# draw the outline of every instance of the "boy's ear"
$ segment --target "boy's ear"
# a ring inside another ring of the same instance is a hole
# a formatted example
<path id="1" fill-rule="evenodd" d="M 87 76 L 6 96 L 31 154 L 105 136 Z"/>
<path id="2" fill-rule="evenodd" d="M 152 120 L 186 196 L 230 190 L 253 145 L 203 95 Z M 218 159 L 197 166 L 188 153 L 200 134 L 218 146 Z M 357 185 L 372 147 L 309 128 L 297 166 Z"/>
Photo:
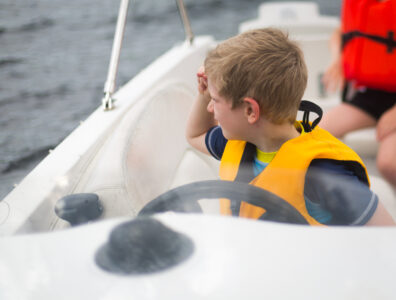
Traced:
<path id="1" fill-rule="evenodd" d="M 260 108 L 258 102 L 254 99 L 252 98 L 246 97 L 242 100 L 244 100 L 245 106 L 245 114 L 249 123 L 252 124 L 256 123 L 259 119 L 260 115 Z"/>

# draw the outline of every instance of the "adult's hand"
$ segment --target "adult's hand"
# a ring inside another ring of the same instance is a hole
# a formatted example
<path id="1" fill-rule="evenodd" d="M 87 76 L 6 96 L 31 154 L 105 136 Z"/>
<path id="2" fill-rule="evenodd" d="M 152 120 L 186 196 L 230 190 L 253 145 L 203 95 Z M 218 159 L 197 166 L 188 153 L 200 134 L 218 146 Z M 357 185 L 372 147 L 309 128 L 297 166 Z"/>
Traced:
<path id="1" fill-rule="evenodd" d="M 344 83 L 344 79 L 342 66 L 341 41 L 341 28 L 336 28 L 332 34 L 330 40 L 330 44 L 331 62 L 324 74 L 322 81 L 324 85 L 326 90 L 330 92 L 334 92 L 343 87 Z"/>
<path id="2" fill-rule="evenodd" d="M 337 59 L 333 61 L 325 72 L 323 76 L 322 81 L 324 85 L 326 90 L 330 92 L 335 92 L 343 88 L 344 82 L 344 78 L 342 69 L 341 60 Z"/>

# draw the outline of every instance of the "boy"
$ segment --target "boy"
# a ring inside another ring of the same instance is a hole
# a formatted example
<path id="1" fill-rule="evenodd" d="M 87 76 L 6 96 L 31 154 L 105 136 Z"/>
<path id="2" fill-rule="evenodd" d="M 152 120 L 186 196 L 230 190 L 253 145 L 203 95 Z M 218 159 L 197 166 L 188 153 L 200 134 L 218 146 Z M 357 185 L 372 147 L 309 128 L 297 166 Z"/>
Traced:
<path id="1" fill-rule="evenodd" d="M 209 53 L 202 68 L 198 71 L 198 86 L 199 94 L 188 121 L 186 136 L 190 144 L 200 151 L 221 160 L 220 169 L 220 178 L 224 180 L 236 180 L 243 181 L 270 191 L 284 199 L 292 205 L 313 225 L 393 225 L 394 221 L 369 188 L 366 169 L 357 154 L 325 131 L 315 126 L 319 122 L 319 118 L 311 124 L 308 122 L 309 110 L 314 109 L 316 113 L 321 113 L 320 108 L 307 101 L 301 102 L 307 82 L 307 71 L 301 50 L 279 30 L 269 28 L 250 31 L 224 41 Z M 222 214 L 258 219 L 265 218 L 265 210 L 251 205 L 245 202 L 233 203 L 226 199 L 220 202 Z M 300 103 L 305 111 L 303 122 L 295 122 Z"/>

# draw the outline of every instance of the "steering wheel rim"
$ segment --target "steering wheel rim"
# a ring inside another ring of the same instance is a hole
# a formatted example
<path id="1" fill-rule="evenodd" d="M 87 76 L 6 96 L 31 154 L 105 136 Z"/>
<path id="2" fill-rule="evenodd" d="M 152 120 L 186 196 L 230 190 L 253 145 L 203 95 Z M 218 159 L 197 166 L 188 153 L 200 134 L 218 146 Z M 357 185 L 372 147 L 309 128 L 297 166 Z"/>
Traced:
<path id="1" fill-rule="evenodd" d="M 290 204 L 278 196 L 268 191 L 246 183 L 217 180 L 208 180 L 195 182 L 180 186 L 170 190 L 160 195 L 145 205 L 138 214 L 140 216 L 169 211 L 184 212 L 203 212 L 198 203 L 199 199 L 211 199 L 226 198 L 231 200 L 242 201 L 266 209 L 265 217 L 259 219 L 284 223 L 301 224 L 308 224 L 305 218 Z"/>

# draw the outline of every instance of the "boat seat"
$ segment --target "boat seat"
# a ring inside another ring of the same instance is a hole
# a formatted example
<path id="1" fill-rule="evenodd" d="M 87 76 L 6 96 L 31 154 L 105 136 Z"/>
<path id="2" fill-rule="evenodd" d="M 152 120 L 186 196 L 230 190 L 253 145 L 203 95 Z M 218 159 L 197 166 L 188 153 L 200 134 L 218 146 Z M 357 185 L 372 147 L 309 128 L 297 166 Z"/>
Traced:
<path id="1" fill-rule="evenodd" d="M 94 193 L 99 195 L 100 200 L 104 207 L 103 219 L 120 216 L 135 216 L 144 205 L 159 195 L 171 188 L 192 182 L 202 180 L 217 179 L 218 167 L 218 162 L 206 155 L 198 153 L 190 147 L 185 138 L 185 130 L 188 115 L 196 95 L 195 86 L 190 86 L 186 83 L 171 81 L 154 88 L 146 95 L 131 107 L 118 123 L 116 127 L 111 129 L 110 136 L 81 173 L 84 174 L 73 191 L 73 193 Z"/>
<path id="2" fill-rule="evenodd" d="M 185 131 L 187 119 L 196 95 L 195 90 L 189 90 L 179 85 L 174 85 L 173 87 L 160 90 L 150 97 L 150 103 L 138 122 L 135 126 L 135 134 L 133 134 L 127 147 L 128 151 L 125 155 L 126 167 L 125 177 L 127 190 L 131 199 L 135 199 L 135 206 L 138 211 L 149 201 L 171 188 L 192 182 L 206 179 L 217 179 L 218 164 L 213 158 L 199 153 L 190 147 L 185 138 Z"/>
<path id="3" fill-rule="evenodd" d="M 290 30 L 290 34 L 306 35 L 322 33 L 331 34 L 335 27 L 339 26 L 339 21 L 337 17 L 320 15 L 319 7 L 316 2 L 305 1 L 299 2 L 293 1 L 295 2 L 274 2 L 264 3 L 259 6 L 259 11 L 257 19 L 245 21 L 239 25 L 239 32 L 243 32 L 252 29 L 273 26 Z"/>

